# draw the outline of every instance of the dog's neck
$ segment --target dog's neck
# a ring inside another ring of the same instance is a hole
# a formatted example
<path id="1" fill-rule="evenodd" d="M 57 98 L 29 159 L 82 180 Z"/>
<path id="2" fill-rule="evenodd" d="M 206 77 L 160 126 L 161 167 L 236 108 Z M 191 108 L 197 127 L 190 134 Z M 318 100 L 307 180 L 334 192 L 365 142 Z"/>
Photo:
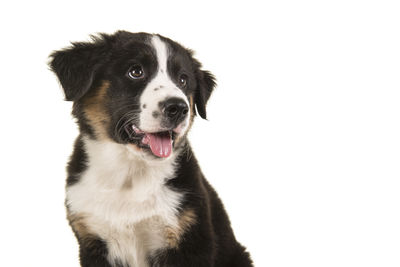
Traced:
<path id="1" fill-rule="evenodd" d="M 171 156 L 165 159 L 159 159 L 140 151 L 133 150 L 129 146 L 116 143 L 110 140 L 94 140 L 87 137 L 83 137 L 84 145 L 88 158 L 88 166 L 90 166 L 87 172 L 96 175 L 93 179 L 102 184 L 106 190 L 121 189 L 127 189 L 137 191 L 136 197 L 141 198 L 146 198 L 146 194 L 152 193 L 148 190 L 156 190 L 165 183 L 165 181 L 174 176 L 175 172 L 175 162 L 179 156 L 180 150 L 175 151 Z"/>

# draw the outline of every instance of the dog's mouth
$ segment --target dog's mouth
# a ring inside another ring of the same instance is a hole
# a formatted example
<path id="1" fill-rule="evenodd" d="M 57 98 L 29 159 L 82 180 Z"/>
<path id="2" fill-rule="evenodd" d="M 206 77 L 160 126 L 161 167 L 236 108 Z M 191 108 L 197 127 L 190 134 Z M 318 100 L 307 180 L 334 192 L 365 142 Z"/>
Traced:
<path id="1" fill-rule="evenodd" d="M 173 143 L 176 137 L 176 133 L 173 130 L 156 132 L 148 133 L 150 132 L 145 132 L 136 127 L 136 126 L 132 124 L 131 125 L 127 125 L 124 129 L 128 136 L 128 142 L 137 146 L 142 149 L 147 149 L 151 151 L 156 157 L 165 158 L 169 157 L 171 155 L 173 147 Z"/>

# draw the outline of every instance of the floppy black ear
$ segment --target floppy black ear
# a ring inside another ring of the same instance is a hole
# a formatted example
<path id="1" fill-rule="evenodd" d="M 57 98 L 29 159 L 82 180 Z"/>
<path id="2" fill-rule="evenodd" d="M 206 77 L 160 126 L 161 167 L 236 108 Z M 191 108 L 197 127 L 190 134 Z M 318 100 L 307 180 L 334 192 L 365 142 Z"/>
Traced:
<path id="1" fill-rule="evenodd" d="M 213 90 L 216 85 L 216 81 L 214 75 L 207 71 L 202 70 L 198 70 L 196 76 L 197 74 L 197 87 L 195 95 L 195 99 L 194 99 L 198 114 L 204 119 L 206 119 L 206 105 L 209 98 Z"/>
<path id="2" fill-rule="evenodd" d="M 63 88 L 65 95 L 65 99 L 68 101 L 75 101 L 81 98 L 90 88 L 95 78 L 96 74 L 106 59 L 108 52 L 107 45 L 104 34 L 100 37 L 92 37 L 94 42 L 87 42 L 73 43 L 71 47 L 58 51 L 56 51 L 50 55 L 50 60 L 49 64 L 51 69 L 57 76 Z"/>

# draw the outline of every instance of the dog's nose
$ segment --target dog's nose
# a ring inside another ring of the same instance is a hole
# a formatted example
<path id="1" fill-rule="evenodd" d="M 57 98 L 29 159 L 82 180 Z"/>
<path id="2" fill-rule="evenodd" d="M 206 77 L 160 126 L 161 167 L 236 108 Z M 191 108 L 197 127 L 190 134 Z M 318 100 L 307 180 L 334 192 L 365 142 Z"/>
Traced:
<path id="1" fill-rule="evenodd" d="M 183 99 L 174 97 L 175 98 L 170 98 L 162 103 L 162 110 L 163 112 L 165 117 L 172 123 L 176 126 L 185 119 L 187 115 L 189 110 L 188 106 L 184 100 Z"/>

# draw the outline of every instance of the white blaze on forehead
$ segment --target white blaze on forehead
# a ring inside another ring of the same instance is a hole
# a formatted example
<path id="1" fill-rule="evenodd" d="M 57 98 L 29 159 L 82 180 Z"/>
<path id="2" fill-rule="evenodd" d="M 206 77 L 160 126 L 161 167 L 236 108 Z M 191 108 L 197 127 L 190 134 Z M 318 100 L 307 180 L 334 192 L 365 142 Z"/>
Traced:
<path id="1" fill-rule="evenodd" d="M 168 49 L 165 43 L 157 36 L 153 36 L 152 40 L 152 44 L 157 54 L 157 58 L 159 70 L 161 72 L 165 72 L 166 76 L 167 75 L 167 71 L 168 53 Z"/>
<path id="2" fill-rule="evenodd" d="M 186 96 L 176 85 L 168 74 L 168 66 L 169 50 L 167 44 L 161 40 L 159 36 L 155 35 L 151 38 L 151 43 L 156 53 L 158 69 L 153 79 L 148 83 L 141 96 L 140 101 L 142 109 L 140 115 L 140 121 L 139 128 L 146 132 L 156 132 L 161 130 L 161 110 L 159 106 L 159 103 L 173 97 L 182 98 L 189 107 L 190 105 Z M 187 119 L 181 124 L 187 126 L 189 123 L 190 114 L 188 114 Z M 153 116 L 155 112 L 159 116 Z"/>

